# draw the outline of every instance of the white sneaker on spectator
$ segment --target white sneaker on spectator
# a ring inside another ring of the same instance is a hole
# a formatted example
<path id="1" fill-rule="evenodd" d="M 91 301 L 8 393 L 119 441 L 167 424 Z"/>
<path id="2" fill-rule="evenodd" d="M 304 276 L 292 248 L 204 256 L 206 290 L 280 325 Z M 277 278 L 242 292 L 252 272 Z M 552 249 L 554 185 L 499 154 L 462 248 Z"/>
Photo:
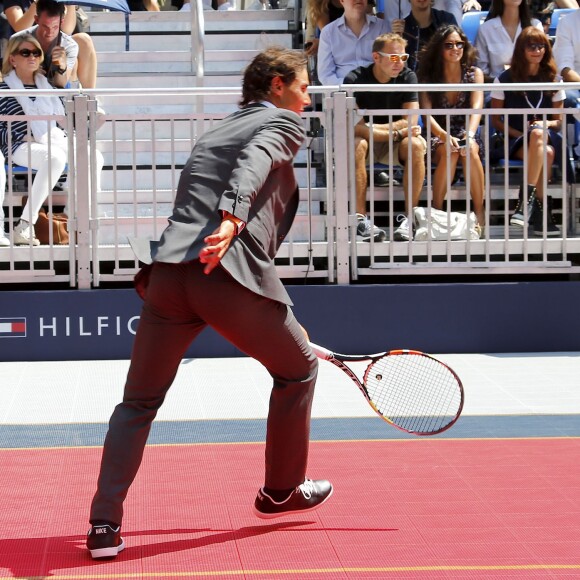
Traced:
<path id="1" fill-rule="evenodd" d="M 408 241 L 413 238 L 412 233 L 409 223 L 408 216 L 401 214 L 395 217 L 399 225 L 394 232 L 394 241 Z"/>
<path id="2" fill-rule="evenodd" d="M 35 238 L 34 227 L 24 220 L 20 220 L 14 228 L 13 234 L 14 236 L 14 245 L 28 245 L 39 246 L 40 244 L 39 240 Z"/>
<path id="3" fill-rule="evenodd" d="M 370 241 L 371 237 L 373 238 L 375 242 L 381 242 L 386 240 L 386 232 L 373 224 L 372 223 L 369 218 L 361 214 L 356 214 L 357 218 L 357 240 Z"/>
<path id="4" fill-rule="evenodd" d="M 1 233 L 0 231 L 0 247 L 6 247 L 10 246 L 10 242 L 6 235 L 5 234 L 3 230 Z"/>

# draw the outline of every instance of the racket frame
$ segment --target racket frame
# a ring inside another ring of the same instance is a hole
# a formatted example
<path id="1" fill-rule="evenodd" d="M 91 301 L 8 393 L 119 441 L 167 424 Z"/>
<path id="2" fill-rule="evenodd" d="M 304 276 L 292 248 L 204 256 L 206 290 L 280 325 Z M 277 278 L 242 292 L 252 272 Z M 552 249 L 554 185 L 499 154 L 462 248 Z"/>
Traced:
<path id="1" fill-rule="evenodd" d="M 418 436 L 429 436 L 439 434 L 447 430 L 454 425 L 460 416 L 463 409 L 464 401 L 464 392 L 463 385 L 459 377 L 452 368 L 438 359 L 426 353 L 420 351 L 409 349 L 397 349 L 374 354 L 362 355 L 350 355 L 333 352 L 319 345 L 313 343 L 309 343 L 313 351 L 319 359 L 328 361 L 346 373 L 357 386 L 364 396 L 368 403 L 378 416 L 386 422 L 401 431 Z M 435 431 L 424 432 L 416 431 L 410 431 L 398 425 L 380 412 L 370 397 L 364 382 L 372 365 L 380 359 L 387 356 L 400 356 L 403 355 L 413 355 L 425 357 L 432 360 L 446 368 L 453 376 L 457 384 L 460 395 L 460 401 L 458 409 L 452 421 Z M 355 372 L 344 363 L 347 362 L 364 362 L 369 361 L 368 365 L 361 381 Z"/>

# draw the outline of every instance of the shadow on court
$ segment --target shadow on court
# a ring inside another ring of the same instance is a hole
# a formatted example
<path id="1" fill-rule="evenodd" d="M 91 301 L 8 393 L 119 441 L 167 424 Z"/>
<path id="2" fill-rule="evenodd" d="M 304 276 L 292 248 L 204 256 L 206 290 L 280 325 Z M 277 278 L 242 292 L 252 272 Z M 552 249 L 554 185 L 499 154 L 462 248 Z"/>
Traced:
<path id="1" fill-rule="evenodd" d="M 309 532 L 352 532 L 352 529 L 311 527 L 304 531 L 300 526 L 311 526 L 319 522 L 312 521 L 290 521 L 244 527 L 232 530 L 217 530 L 209 528 L 200 528 L 161 530 L 150 530 L 122 532 L 126 547 L 114 561 L 115 565 L 163 555 L 169 555 L 188 550 L 193 550 L 215 545 L 246 540 L 282 531 Z M 70 536 L 40 537 L 6 539 L 0 540 L 0 573 L 10 572 L 14 578 L 38 579 L 55 575 L 61 576 L 64 571 L 82 568 L 90 574 L 87 567 L 107 565 L 111 566 L 113 560 L 92 560 L 85 546 L 85 535 Z M 375 529 L 370 528 L 356 530 L 360 532 L 381 532 L 398 531 L 395 529 Z M 177 535 L 199 535 L 197 538 L 179 539 L 170 540 L 165 538 Z M 145 547 L 139 539 L 146 537 L 154 537 L 155 541 Z"/>

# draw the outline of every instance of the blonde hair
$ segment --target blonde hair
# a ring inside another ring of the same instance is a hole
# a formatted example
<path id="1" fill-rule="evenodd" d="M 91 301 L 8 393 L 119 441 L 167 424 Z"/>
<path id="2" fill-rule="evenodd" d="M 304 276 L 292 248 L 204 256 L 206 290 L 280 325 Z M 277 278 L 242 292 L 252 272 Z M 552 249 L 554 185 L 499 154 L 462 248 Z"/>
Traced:
<path id="1" fill-rule="evenodd" d="M 5 76 L 14 69 L 9 57 L 17 52 L 23 43 L 27 42 L 35 46 L 41 53 L 39 60 L 39 65 L 44 59 L 44 53 L 40 44 L 36 38 L 29 34 L 25 34 L 21 35 L 16 35 L 11 37 L 8 43 L 3 60 L 2 69 L 2 75 Z"/>
<path id="2" fill-rule="evenodd" d="M 308 0 L 306 8 L 306 15 L 307 19 L 311 24 L 314 30 L 318 26 L 318 22 L 322 16 L 328 16 L 328 12 L 329 0 Z"/>
<path id="3" fill-rule="evenodd" d="M 389 43 L 396 43 L 401 44 L 405 49 L 407 45 L 407 40 L 398 34 L 390 32 L 392 33 L 386 33 L 379 36 L 374 40 L 372 48 L 372 52 L 377 52 L 382 51 L 385 45 Z"/>

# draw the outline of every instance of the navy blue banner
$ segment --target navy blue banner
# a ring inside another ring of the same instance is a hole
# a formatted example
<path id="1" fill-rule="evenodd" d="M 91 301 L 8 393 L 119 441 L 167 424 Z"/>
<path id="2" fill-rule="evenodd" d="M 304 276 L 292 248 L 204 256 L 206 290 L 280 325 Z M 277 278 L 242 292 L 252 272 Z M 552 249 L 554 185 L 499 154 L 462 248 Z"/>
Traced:
<path id="1" fill-rule="evenodd" d="M 339 352 L 366 353 L 399 348 L 412 348 L 436 353 L 580 351 L 580 282 L 530 282 L 498 284 L 437 284 L 338 286 L 290 286 L 289 291 L 295 304 L 294 311 L 298 319 L 308 329 L 312 341 Z M 129 358 L 142 303 L 133 290 L 94 290 L 31 291 L 20 292 L 4 291 L 0 293 L 0 361 L 65 360 L 100 360 Z M 188 357 L 228 357 L 241 355 L 237 350 L 209 328 L 192 345 L 187 353 Z"/>

